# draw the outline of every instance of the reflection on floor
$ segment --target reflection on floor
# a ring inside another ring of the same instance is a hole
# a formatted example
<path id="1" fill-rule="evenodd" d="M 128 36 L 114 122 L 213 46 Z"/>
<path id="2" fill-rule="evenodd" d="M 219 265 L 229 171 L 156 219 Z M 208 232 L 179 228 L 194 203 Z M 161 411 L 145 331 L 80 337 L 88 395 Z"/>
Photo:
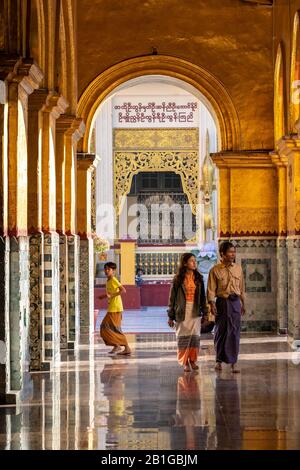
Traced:
<path id="1" fill-rule="evenodd" d="M 167 323 L 167 307 L 144 307 L 139 310 L 126 310 L 123 312 L 122 325 L 122 329 L 125 333 L 128 332 L 137 332 L 141 333 L 156 332 L 164 332 L 169 333 L 171 330 Z M 98 310 L 97 315 L 96 330 L 98 330 L 100 326 L 101 321 L 107 312 L 103 310 Z"/>
<path id="2" fill-rule="evenodd" d="M 220 374 L 214 371 L 214 355 L 212 339 L 203 339 L 199 373 L 183 373 L 176 361 L 176 346 L 173 334 L 162 333 L 156 334 L 128 334 L 133 352 L 131 358 L 109 357 L 107 348 L 96 334 L 94 344 L 82 344 L 75 358 L 71 351 L 63 353 L 62 362 L 56 365 L 51 373 L 32 373 L 32 389 L 18 410 L 13 407 L 0 407 L 0 449 L 207 449 L 300 449 L 300 352 L 291 350 L 285 338 L 273 336 L 247 337 L 242 338 L 240 361 L 241 374 L 233 376 L 226 367 Z"/>

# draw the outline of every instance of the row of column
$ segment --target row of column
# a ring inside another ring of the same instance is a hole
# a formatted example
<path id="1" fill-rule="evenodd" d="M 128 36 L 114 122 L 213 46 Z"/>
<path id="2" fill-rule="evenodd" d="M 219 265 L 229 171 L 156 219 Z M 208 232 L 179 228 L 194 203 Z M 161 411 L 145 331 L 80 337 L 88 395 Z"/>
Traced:
<path id="1" fill-rule="evenodd" d="M 55 92 L 40 88 L 43 76 L 42 72 L 32 61 L 0 55 L 0 78 L 1 82 L 0 119 L 1 182 L 0 199 L 1 216 L 0 265 L 0 403 L 16 403 L 26 392 L 30 379 L 29 371 L 50 370 L 52 362 L 60 360 L 60 349 L 75 348 L 80 340 L 80 332 L 91 332 L 89 327 L 93 324 L 93 244 L 90 223 L 91 177 L 95 163 L 94 155 L 80 155 L 77 163 L 76 146 L 84 131 L 84 125 L 81 119 L 67 113 L 68 104 L 62 96 Z"/>
<path id="2" fill-rule="evenodd" d="M 6 436 L 6 446 L 2 441 L 2 447 L 8 450 L 25 450 L 29 449 L 58 450 L 64 449 L 69 450 L 87 448 L 92 450 L 97 446 L 96 437 L 94 404 L 96 388 L 93 344 L 89 349 L 89 369 L 88 373 L 89 379 L 87 383 L 82 379 L 79 362 L 69 359 L 71 367 L 61 374 L 59 370 L 54 370 L 51 374 L 51 379 L 47 373 L 41 376 L 33 374 L 33 381 L 35 389 L 41 398 L 40 406 L 23 407 L 21 413 L 15 414 L 11 413 L 1 418 L 1 433 Z M 82 400 L 87 401 L 87 406 L 82 407 Z M 32 423 L 34 423 L 35 432 L 32 432 Z"/>

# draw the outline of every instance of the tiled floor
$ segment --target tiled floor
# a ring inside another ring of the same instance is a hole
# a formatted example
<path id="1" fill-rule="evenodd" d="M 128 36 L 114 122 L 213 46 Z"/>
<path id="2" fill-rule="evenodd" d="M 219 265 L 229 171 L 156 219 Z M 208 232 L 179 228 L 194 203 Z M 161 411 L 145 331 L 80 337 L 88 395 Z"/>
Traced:
<path id="1" fill-rule="evenodd" d="M 197 373 L 183 373 L 176 360 L 176 346 L 173 335 L 163 331 L 127 335 L 134 353 L 129 358 L 111 357 L 107 355 L 108 348 L 103 345 L 97 333 L 93 344 L 83 344 L 75 357 L 71 351 L 63 353 L 62 360 L 51 373 L 32 373 L 32 388 L 19 410 L 12 407 L 0 407 L 0 449 L 218 449 L 300 449 L 300 352 L 291 350 L 285 337 L 270 336 L 242 337 L 240 360 L 241 374 L 232 375 L 226 366 L 220 374 L 214 371 L 214 353 L 212 339 L 202 339 L 202 349 L 199 361 L 200 368 Z"/>
<path id="2" fill-rule="evenodd" d="M 171 330 L 167 323 L 167 307 L 145 307 L 140 310 L 127 310 L 123 312 L 122 326 L 123 332 L 144 332 L 142 333 L 156 332 L 154 333 L 163 332 L 170 333 Z M 96 327 L 99 329 L 100 323 L 106 313 L 104 310 L 100 310 L 98 315 Z"/>

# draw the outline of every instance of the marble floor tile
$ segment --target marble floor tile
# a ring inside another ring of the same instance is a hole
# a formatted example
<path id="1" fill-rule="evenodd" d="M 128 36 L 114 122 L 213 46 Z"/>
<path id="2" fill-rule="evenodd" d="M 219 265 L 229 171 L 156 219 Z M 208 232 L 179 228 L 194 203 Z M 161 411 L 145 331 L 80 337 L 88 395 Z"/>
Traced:
<path id="1" fill-rule="evenodd" d="M 30 377 L 30 391 L 19 408 L 0 406 L 0 449 L 142 449 L 146 450 L 223 449 L 300 449 L 300 353 L 291 349 L 286 338 L 267 335 L 243 335 L 241 340 L 240 359 L 241 374 L 232 375 L 228 366 L 218 373 L 214 369 L 214 358 L 213 337 L 202 338 L 198 372 L 184 373 L 177 363 L 175 336 L 170 330 L 157 333 L 147 332 L 131 333 L 130 340 L 133 352 L 131 357 L 109 357 L 107 348 L 96 333 L 92 345 L 86 339 L 77 352 L 62 352 L 61 361 L 48 373 L 33 373 Z"/>

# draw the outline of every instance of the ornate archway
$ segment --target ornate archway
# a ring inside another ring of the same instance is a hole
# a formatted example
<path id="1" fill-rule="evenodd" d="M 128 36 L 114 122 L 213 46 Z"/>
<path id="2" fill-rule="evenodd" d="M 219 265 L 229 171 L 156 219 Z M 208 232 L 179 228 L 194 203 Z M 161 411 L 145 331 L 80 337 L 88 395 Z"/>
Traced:
<path id="1" fill-rule="evenodd" d="M 179 79 L 192 86 L 204 97 L 214 113 L 219 127 L 220 141 L 220 150 L 237 150 L 240 145 L 240 129 L 238 116 L 231 98 L 224 86 L 218 79 L 205 69 L 182 59 L 170 56 L 159 55 L 134 58 L 124 61 L 111 67 L 96 77 L 84 91 L 79 101 L 77 113 L 84 121 L 86 125 L 86 131 L 82 141 L 80 151 L 85 152 L 89 152 L 89 138 L 93 125 L 94 117 L 102 101 L 114 90 L 119 86 L 129 80 L 146 75 L 160 75 L 172 77 Z"/>
<path id="2" fill-rule="evenodd" d="M 133 176 L 137 174 L 141 171 L 159 172 L 164 171 L 172 171 L 181 176 L 182 183 L 184 191 L 187 195 L 191 208 L 193 214 L 196 216 L 199 190 L 198 152 L 173 151 L 143 151 L 115 152 L 114 175 L 115 199 L 115 206 L 118 215 L 122 209 L 122 201 L 129 192 L 131 187 Z"/>

